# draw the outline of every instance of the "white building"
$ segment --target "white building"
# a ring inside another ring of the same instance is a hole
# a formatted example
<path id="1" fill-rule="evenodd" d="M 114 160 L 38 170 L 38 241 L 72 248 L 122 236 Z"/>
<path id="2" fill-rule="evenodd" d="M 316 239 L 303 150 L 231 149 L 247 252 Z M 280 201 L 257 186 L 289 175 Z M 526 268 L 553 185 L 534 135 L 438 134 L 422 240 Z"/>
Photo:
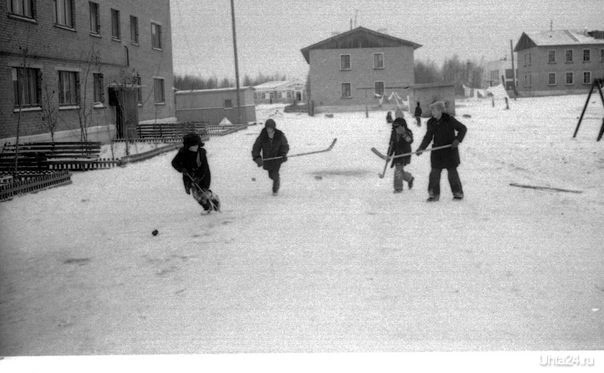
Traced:
<path id="1" fill-rule="evenodd" d="M 296 80 L 291 81 L 271 81 L 255 86 L 255 100 L 256 104 L 263 103 L 284 103 L 282 102 L 290 103 L 296 101 L 303 101 L 306 99 L 305 94 L 305 85 L 302 81 Z"/>

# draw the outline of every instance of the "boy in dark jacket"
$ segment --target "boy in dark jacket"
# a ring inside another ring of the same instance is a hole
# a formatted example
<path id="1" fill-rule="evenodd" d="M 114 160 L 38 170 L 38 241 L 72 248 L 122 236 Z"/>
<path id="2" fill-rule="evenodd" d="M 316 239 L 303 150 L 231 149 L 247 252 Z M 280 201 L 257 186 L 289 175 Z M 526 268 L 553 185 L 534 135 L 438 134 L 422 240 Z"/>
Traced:
<path id="1" fill-rule="evenodd" d="M 191 133 L 183 136 L 183 146 L 178 152 L 171 163 L 174 169 L 183 174 L 183 181 L 186 194 L 192 194 L 194 198 L 206 211 L 210 212 L 213 210 L 219 211 L 220 207 L 219 197 L 210 190 L 211 178 L 211 174 L 207 160 L 205 148 L 203 148 L 204 144 L 198 134 Z"/>
<path id="2" fill-rule="evenodd" d="M 265 126 L 256 140 L 253 146 L 252 152 L 252 156 L 258 167 L 262 167 L 268 171 L 268 176 L 273 181 L 272 192 L 276 196 L 280 187 L 280 178 L 279 171 L 282 163 L 287 161 L 287 154 L 289 151 L 289 147 L 287 139 L 282 131 L 276 129 L 276 123 L 272 118 L 265 121 Z M 267 161 L 263 160 L 269 158 L 280 157 L 282 158 Z"/>
<path id="3" fill-rule="evenodd" d="M 416 153 L 419 156 L 427 147 L 433 141 L 433 147 L 435 147 L 451 144 L 451 147 L 438 150 L 431 152 L 431 169 L 428 189 L 429 195 L 428 202 L 438 201 L 440 194 L 440 178 L 442 169 L 447 169 L 449 182 L 455 200 L 462 200 L 464 196 L 461 182 L 457 171 L 460 161 L 458 146 L 462 141 L 467 131 L 467 127 L 455 119 L 455 118 L 444 112 L 445 107 L 443 102 L 438 101 L 430 105 L 432 116 L 428 121 L 426 133 Z"/>
<path id="4" fill-rule="evenodd" d="M 411 153 L 411 144 L 413 141 L 413 133 L 408 128 L 405 119 L 399 117 L 394 120 L 390 140 L 390 144 L 388 156 Z M 410 190 L 413 186 L 414 178 L 411 173 L 405 171 L 404 166 L 410 163 L 411 157 L 410 155 L 408 156 L 393 158 L 391 167 L 395 167 L 394 178 L 394 193 L 401 193 L 403 190 L 403 180 L 407 182 Z"/>

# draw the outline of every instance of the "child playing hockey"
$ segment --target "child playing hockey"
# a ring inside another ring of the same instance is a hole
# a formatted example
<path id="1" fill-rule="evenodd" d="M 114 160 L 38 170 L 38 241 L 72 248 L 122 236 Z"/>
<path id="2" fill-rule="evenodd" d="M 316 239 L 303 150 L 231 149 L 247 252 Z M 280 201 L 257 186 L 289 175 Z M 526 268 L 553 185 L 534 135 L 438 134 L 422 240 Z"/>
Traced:
<path id="1" fill-rule="evenodd" d="M 210 190 L 211 178 L 211 174 L 206 155 L 205 149 L 203 148 L 204 144 L 198 134 L 191 133 L 183 136 L 183 146 L 178 152 L 172 161 L 172 166 L 179 172 L 183 173 L 183 181 L 186 194 L 192 194 L 195 200 L 209 213 L 213 210 L 218 212 L 220 208 L 220 202 L 218 196 Z"/>
<path id="2" fill-rule="evenodd" d="M 394 121 L 390 141 L 389 156 L 411 153 L 411 144 L 413 141 L 413 133 L 408 129 L 406 121 L 401 117 L 397 117 Z M 392 167 L 395 167 L 394 180 L 394 193 L 399 193 L 403 191 L 403 180 L 407 181 L 409 189 L 412 189 L 414 180 L 412 174 L 404 170 L 404 166 L 410 163 L 411 157 L 409 154 L 409 156 L 399 157 L 392 160 Z"/>

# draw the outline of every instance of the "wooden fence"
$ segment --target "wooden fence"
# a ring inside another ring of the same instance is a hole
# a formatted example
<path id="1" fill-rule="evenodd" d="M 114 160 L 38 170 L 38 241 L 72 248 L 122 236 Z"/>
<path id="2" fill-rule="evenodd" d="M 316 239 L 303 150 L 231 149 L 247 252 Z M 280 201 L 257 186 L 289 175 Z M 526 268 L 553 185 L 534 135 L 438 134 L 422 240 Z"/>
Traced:
<path id="1" fill-rule="evenodd" d="M 137 133 L 139 138 L 151 138 L 172 137 L 170 138 L 178 137 L 181 139 L 185 134 L 193 132 L 202 135 L 206 135 L 205 128 L 209 123 L 204 122 L 192 122 L 170 123 L 163 123 L 144 124 L 137 124 Z"/>
<path id="2" fill-rule="evenodd" d="M 65 160 L 55 161 L 51 160 L 48 162 L 50 170 L 61 170 L 80 171 L 84 171 L 113 168 L 122 164 L 122 162 L 120 159 L 98 158 L 100 159 L 86 160 Z"/>
<path id="3" fill-rule="evenodd" d="M 27 193 L 34 192 L 53 187 L 70 184 L 71 182 L 71 174 L 67 171 L 61 171 L 47 174 L 43 174 L 34 176 L 33 174 L 22 180 L 14 180 L 8 183 L 0 185 L 0 201 L 11 200 L 13 196 Z"/>

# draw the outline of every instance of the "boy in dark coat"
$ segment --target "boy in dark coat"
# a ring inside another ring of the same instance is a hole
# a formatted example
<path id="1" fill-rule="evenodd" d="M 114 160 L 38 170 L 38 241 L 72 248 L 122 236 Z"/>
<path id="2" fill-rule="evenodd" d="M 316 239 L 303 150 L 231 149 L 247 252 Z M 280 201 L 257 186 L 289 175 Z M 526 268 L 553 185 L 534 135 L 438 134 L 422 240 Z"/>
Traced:
<path id="1" fill-rule="evenodd" d="M 283 132 L 277 129 L 275 121 L 272 118 L 265 121 L 265 126 L 253 145 L 252 154 L 253 159 L 259 167 L 263 167 L 268 173 L 269 178 L 273 181 L 272 191 L 273 195 L 277 195 L 280 185 L 280 178 L 279 171 L 282 163 L 287 161 L 287 154 L 289 151 L 289 147 L 287 139 Z M 278 159 L 265 161 L 263 159 L 271 158 L 282 157 Z"/>
<path id="2" fill-rule="evenodd" d="M 461 200 L 464 196 L 461 182 L 457 171 L 460 161 L 458 146 L 462 141 L 467 131 L 467 127 L 455 119 L 455 118 L 444 112 L 444 103 L 439 101 L 430 105 L 432 117 L 428 120 L 426 133 L 417 151 L 418 157 L 432 141 L 434 147 L 451 144 L 453 147 L 437 150 L 431 152 L 431 169 L 428 189 L 429 195 L 428 202 L 439 201 L 440 191 L 440 178 L 442 169 L 447 169 L 449 182 L 455 200 Z"/>
<path id="3" fill-rule="evenodd" d="M 417 106 L 416 106 L 414 114 L 417 124 L 418 127 L 421 127 L 421 120 L 422 110 L 420 106 L 420 102 L 417 102 Z"/>
<path id="4" fill-rule="evenodd" d="M 218 197 L 210 190 L 211 178 L 211 174 L 206 155 L 206 150 L 203 148 L 204 144 L 198 134 L 191 133 L 183 136 L 183 146 L 178 152 L 171 163 L 174 169 L 183 174 L 183 181 L 186 194 L 192 194 L 195 200 L 203 207 L 205 211 L 219 210 L 220 204 Z"/>
<path id="5" fill-rule="evenodd" d="M 390 144 L 388 156 L 411 153 L 411 144 L 413 141 L 413 133 L 408 128 L 405 119 L 399 117 L 394 120 L 390 140 Z M 408 156 L 393 158 L 391 167 L 395 167 L 394 180 L 394 193 L 400 193 L 403 189 L 403 180 L 407 182 L 410 190 L 413 186 L 414 178 L 411 173 L 405 171 L 403 167 L 411 162 L 411 155 Z"/>

